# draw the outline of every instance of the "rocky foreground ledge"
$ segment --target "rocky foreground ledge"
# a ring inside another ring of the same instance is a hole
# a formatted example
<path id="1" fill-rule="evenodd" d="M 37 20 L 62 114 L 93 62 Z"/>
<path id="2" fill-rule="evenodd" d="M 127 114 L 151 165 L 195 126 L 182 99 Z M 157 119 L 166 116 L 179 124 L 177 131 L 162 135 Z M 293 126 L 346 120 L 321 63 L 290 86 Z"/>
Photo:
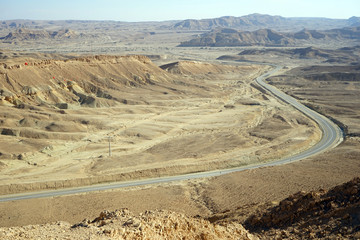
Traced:
<path id="1" fill-rule="evenodd" d="M 60 222 L 42 225 L 33 225 L 21 227 L 7 228 L 0 228 L 0 239 L 6 239 L 10 240 L 17 239 L 150 239 L 232 239 L 236 239 L 253 240 L 258 238 L 247 232 L 241 224 L 235 223 L 228 224 L 224 226 L 213 224 L 206 220 L 199 218 L 188 217 L 182 214 L 166 211 L 148 211 L 136 216 L 126 209 L 111 211 L 102 211 L 99 216 L 93 220 L 84 220 L 80 223 L 72 225 L 66 222 Z"/>

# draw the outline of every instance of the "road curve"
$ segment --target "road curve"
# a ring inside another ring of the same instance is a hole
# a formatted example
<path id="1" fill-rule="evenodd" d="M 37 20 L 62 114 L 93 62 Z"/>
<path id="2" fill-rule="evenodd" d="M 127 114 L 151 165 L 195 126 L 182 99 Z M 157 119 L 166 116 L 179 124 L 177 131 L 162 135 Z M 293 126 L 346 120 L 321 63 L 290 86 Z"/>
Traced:
<path id="1" fill-rule="evenodd" d="M 259 77 L 255 80 L 260 86 L 274 95 L 283 101 L 291 105 L 307 116 L 312 119 L 317 123 L 320 128 L 322 132 L 322 137 L 320 141 L 316 144 L 310 148 L 296 155 L 284 158 L 284 159 L 269 163 L 269 165 L 264 164 L 264 166 L 272 166 L 286 163 L 295 161 L 309 157 L 323 152 L 328 149 L 335 147 L 343 141 L 343 131 L 336 124 L 326 117 L 314 111 L 300 103 L 294 98 L 288 95 L 276 88 L 268 84 L 263 81 L 264 79 L 278 71 L 283 67 L 277 65 L 276 68 L 265 74 Z"/>
<path id="2" fill-rule="evenodd" d="M 181 175 L 130 181 L 126 182 L 119 182 L 93 185 L 68 189 L 52 190 L 47 190 L 39 192 L 32 192 L 0 196 L 0 202 L 39 198 L 51 197 L 83 193 L 96 191 L 100 191 L 121 188 L 138 186 L 163 183 L 200 178 L 219 176 L 224 174 L 262 167 L 279 165 L 292 162 L 310 157 L 336 146 L 343 140 L 343 134 L 340 128 L 330 120 L 324 116 L 310 109 L 298 102 L 293 97 L 289 96 L 276 88 L 264 82 L 263 80 L 281 69 L 279 65 L 276 68 L 258 77 L 255 81 L 260 86 L 283 101 L 288 103 L 312 119 L 318 124 L 322 131 L 322 137 L 320 141 L 309 149 L 295 155 L 278 160 L 266 163 L 263 163 L 228 169 L 219 170 Z"/>

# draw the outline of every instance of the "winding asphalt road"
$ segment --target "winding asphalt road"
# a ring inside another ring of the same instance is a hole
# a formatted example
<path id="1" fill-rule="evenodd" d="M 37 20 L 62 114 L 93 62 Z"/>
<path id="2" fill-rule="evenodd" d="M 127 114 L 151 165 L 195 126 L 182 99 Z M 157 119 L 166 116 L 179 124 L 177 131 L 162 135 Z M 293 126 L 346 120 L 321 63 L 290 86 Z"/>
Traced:
<path id="1" fill-rule="evenodd" d="M 321 139 L 317 144 L 306 150 L 295 155 L 271 162 L 228 169 L 219 170 L 181 175 L 132 181 L 124 182 L 119 182 L 93 185 L 89 186 L 68 189 L 52 190 L 47 190 L 39 192 L 33 192 L 0 196 L 0 202 L 50 197 L 98 191 L 121 188 L 155 184 L 194 179 L 199 178 L 212 177 L 235 172 L 269 166 L 274 166 L 292 162 L 313 156 L 338 145 L 343 140 L 343 134 L 340 128 L 326 117 L 310 109 L 296 101 L 293 97 L 289 96 L 272 86 L 264 82 L 263 80 L 280 70 L 280 66 L 277 67 L 265 74 L 259 77 L 255 80 L 260 86 L 283 101 L 288 103 L 315 121 L 321 129 L 323 134 Z"/>

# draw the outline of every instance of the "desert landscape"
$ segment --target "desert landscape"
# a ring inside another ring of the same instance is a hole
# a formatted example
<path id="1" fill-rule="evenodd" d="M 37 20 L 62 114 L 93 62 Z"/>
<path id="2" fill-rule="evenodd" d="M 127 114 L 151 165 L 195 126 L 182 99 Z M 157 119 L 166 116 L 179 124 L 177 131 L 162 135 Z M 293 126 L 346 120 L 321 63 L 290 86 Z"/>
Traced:
<path id="1" fill-rule="evenodd" d="M 337 19 L 287 18 L 268 15 L 252 14 L 246 16 L 196 20 L 151 22 L 5 20 L 0 26 L 0 239 L 305 239 L 360 239 L 360 193 L 359 189 L 360 155 L 360 51 L 359 18 Z M 294 156 L 314 147 L 327 135 L 317 122 L 254 81 L 264 75 L 264 81 L 329 119 L 343 132 L 340 140 L 327 149 L 290 163 L 273 166 L 262 165 Z M 185 175 L 182 180 L 89 192 L 20 200 L 5 200 L 12 197 L 93 186 L 108 186 L 115 182 L 131 182 Z M 186 174 L 212 172 L 220 173 L 214 177 L 187 179 Z M 220 172 L 247 166 L 257 167 L 226 174 Z"/>

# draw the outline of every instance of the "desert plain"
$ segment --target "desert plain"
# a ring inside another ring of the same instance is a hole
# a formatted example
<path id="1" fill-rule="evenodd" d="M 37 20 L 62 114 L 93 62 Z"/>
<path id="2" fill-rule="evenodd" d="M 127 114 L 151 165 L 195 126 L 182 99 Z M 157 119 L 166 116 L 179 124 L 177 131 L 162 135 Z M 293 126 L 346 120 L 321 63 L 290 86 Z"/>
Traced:
<path id="1" fill-rule="evenodd" d="M 0 237 L 7 239 L 36 238 L 42 235 L 46 239 L 51 237 L 89 239 L 116 237 L 141 238 L 159 236 L 148 217 L 154 218 L 153 222 L 170 219 L 161 229 L 176 234 L 168 229 L 183 218 L 195 228 L 183 232 L 193 239 L 204 233 L 210 239 L 235 237 L 234 232 L 243 238 L 290 238 L 330 237 L 359 238 L 359 191 L 354 192 L 352 200 L 336 198 L 329 189 L 358 177 L 360 168 L 360 99 L 359 40 L 301 42 L 293 46 L 203 46 L 179 47 L 180 43 L 200 36 L 206 30 L 198 29 L 181 30 L 169 28 L 173 22 L 120 24 L 115 27 L 106 22 L 66 22 L 71 27 L 77 26 L 79 34 L 73 31 L 59 31 L 56 39 L 47 35 L 56 25 L 43 22 L 32 22 L 46 29 L 35 39 L 27 39 L 31 34 L 24 30 L 16 30 L 17 38 L 4 38 L 0 44 L 0 80 L 1 84 L 0 117 L 0 192 L 2 196 L 27 192 L 42 191 L 177 175 L 223 169 L 269 162 L 299 153 L 315 145 L 322 137 L 321 129 L 314 121 L 256 84 L 253 80 L 279 65 L 282 69 L 265 80 L 312 109 L 330 118 L 344 131 L 344 141 L 337 147 L 299 161 L 278 166 L 264 167 L 208 178 L 44 198 L 0 202 Z M 331 220 L 307 224 L 312 208 L 296 223 L 295 212 L 283 226 L 280 221 L 267 225 L 256 219 L 279 206 L 291 195 L 289 202 L 303 202 L 308 191 L 320 205 L 330 198 L 339 204 Z M 5 36 L 12 29 L 4 27 L 0 31 Z M 14 27 L 20 29 L 28 24 L 20 22 Z M 346 216 L 345 211 L 353 221 L 338 220 Z M 351 187 L 358 189 L 359 183 L 353 180 Z M 336 188 L 342 192 L 347 186 Z"/>

